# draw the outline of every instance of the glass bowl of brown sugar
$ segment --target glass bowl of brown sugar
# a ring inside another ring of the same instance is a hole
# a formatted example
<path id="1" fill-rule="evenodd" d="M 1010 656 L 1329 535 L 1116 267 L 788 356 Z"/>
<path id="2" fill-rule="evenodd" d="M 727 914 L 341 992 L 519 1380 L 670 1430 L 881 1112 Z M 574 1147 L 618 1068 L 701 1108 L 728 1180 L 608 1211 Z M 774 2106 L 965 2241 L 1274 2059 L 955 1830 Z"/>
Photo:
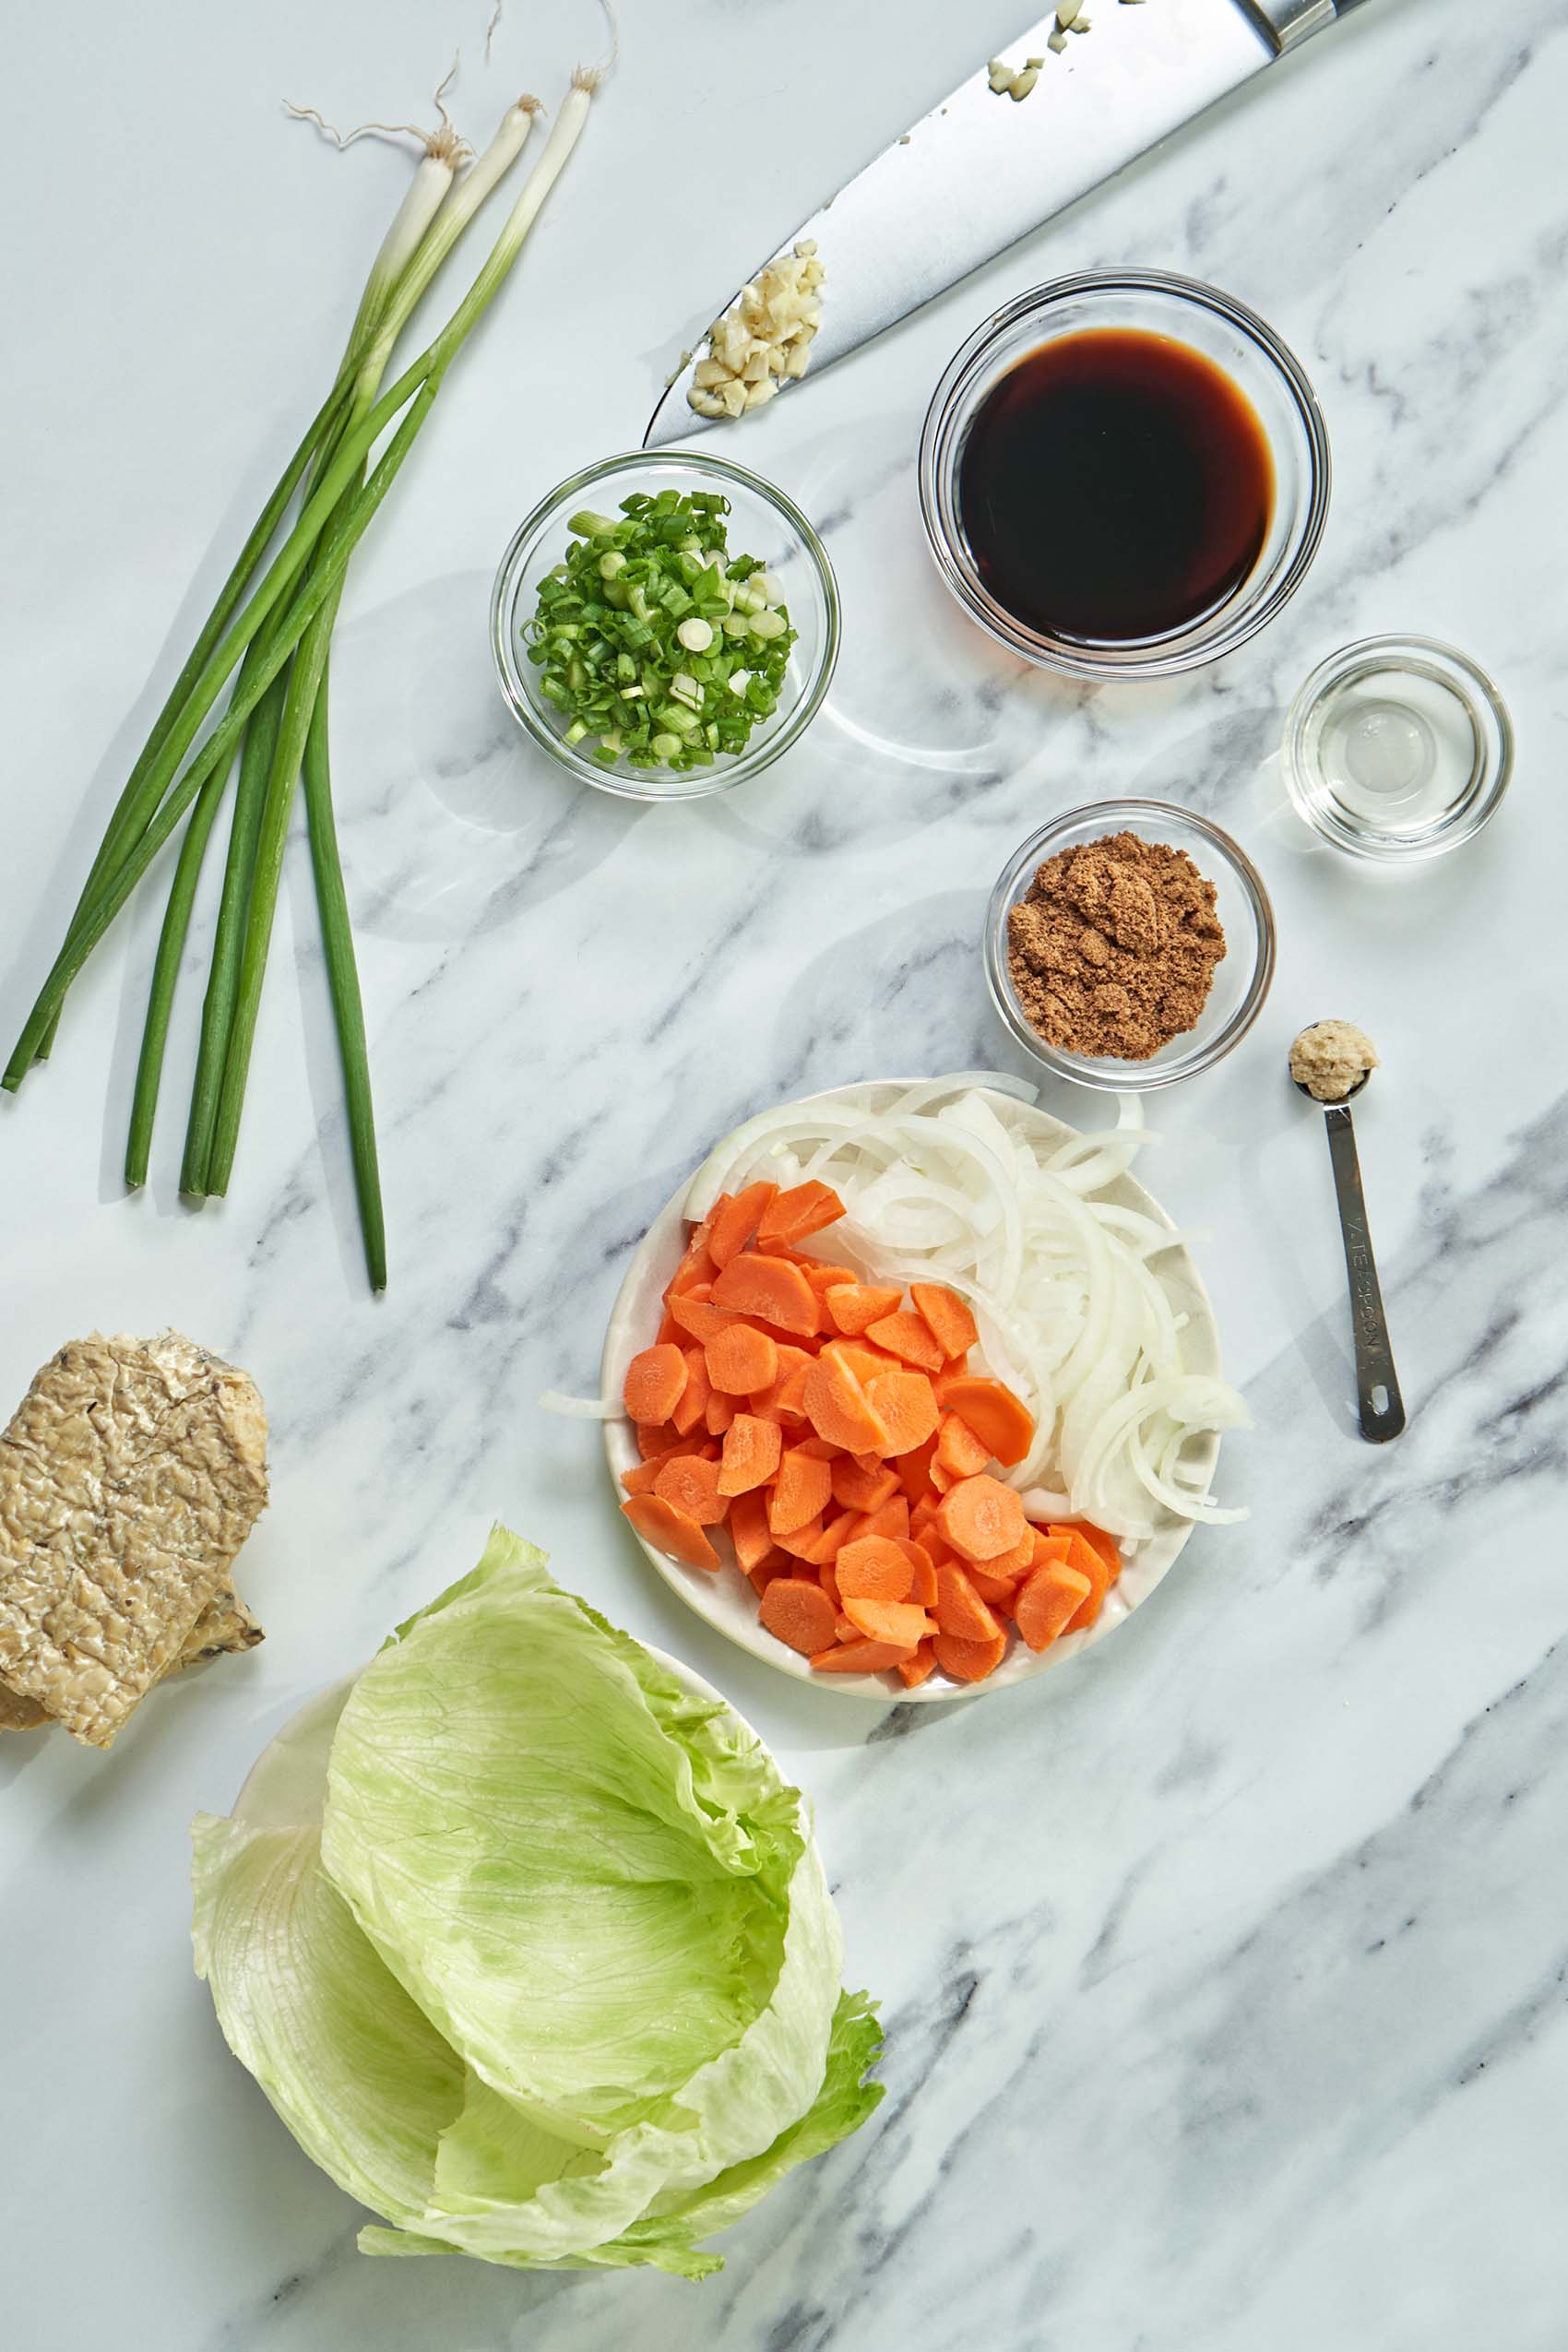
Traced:
<path id="1" fill-rule="evenodd" d="M 987 980 L 997 1011 L 1019 1048 L 1056 1075 L 1109 1092 L 1139 1092 L 1170 1086 L 1210 1067 L 1232 1050 L 1257 1018 L 1271 984 L 1277 950 L 1274 919 L 1265 883 L 1241 846 L 1211 820 L 1170 802 L 1126 798 L 1087 804 L 1056 816 L 1022 844 L 999 876 L 988 910 L 984 948 Z"/>

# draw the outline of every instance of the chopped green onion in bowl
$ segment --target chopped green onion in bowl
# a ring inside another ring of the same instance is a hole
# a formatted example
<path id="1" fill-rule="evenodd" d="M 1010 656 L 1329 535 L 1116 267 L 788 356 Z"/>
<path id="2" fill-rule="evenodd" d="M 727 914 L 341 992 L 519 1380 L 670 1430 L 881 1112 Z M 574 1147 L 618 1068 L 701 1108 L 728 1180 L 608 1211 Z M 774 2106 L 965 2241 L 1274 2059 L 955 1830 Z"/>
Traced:
<path id="1" fill-rule="evenodd" d="M 698 798 L 757 775 L 797 741 L 826 698 L 839 645 L 837 589 L 826 552 L 804 516 L 783 493 L 745 469 L 701 453 L 635 451 L 605 460 L 564 482 L 536 507 L 511 540 L 492 597 L 492 646 L 503 694 L 519 725 L 576 778 L 620 796 L 650 802 Z"/>
<path id="2" fill-rule="evenodd" d="M 720 754 L 743 752 L 755 726 L 777 711 L 794 636 L 780 582 L 751 553 L 731 553 L 726 539 L 730 500 L 719 491 L 666 489 L 623 497 L 619 517 L 583 508 L 567 518 L 571 548 L 540 584 L 536 612 L 524 627 L 527 659 L 540 670 L 540 690 L 564 717 L 567 744 L 584 743 L 602 762 L 684 770 L 711 765 Z"/>

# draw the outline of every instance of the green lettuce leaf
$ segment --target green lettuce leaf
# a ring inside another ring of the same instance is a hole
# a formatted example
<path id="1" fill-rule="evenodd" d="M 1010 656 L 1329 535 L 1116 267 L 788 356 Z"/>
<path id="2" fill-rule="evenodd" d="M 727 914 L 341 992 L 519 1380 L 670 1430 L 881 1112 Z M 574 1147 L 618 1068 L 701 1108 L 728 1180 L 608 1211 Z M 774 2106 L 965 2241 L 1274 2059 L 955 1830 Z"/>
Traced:
<path id="1" fill-rule="evenodd" d="M 694 2278 L 720 2266 L 697 2242 L 741 2215 L 790 2169 L 855 2129 L 881 2094 L 863 2080 L 878 2035 L 864 2001 L 838 1996 L 838 1927 L 800 1798 L 731 1709 L 695 1694 L 660 1662 L 552 1582 L 540 1555 L 498 1528 L 477 1569 L 404 1624 L 353 1684 L 327 1694 L 266 1752 L 231 1821 L 196 1823 L 195 1941 L 226 2037 L 300 2141 L 338 2181 L 393 2226 L 362 2234 L 367 2252 L 461 2251 L 526 2267 L 652 2265 Z"/>

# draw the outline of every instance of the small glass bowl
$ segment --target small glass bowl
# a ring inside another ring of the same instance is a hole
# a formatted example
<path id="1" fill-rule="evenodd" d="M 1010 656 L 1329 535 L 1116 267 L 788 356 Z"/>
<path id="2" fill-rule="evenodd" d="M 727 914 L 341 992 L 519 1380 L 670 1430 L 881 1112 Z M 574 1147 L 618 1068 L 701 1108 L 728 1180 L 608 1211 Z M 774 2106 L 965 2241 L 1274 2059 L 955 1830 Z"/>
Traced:
<path id="1" fill-rule="evenodd" d="M 491 645 L 503 694 L 514 716 L 537 742 L 582 781 L 622 797 L 645 802 L 691 801 L 732 788 L 766 768 L 797 741 L 823 704 L 837 663 L 840 637 L 839 594 L 826 551 L 805 517 L 781 490 L 722 457 L 677 450 L 665 453 L 629 451 L 588 468 L 563 482 L 535 507 L 514 536 L 500 567 L 491 600 Z M 605 763 L 564 741 L 566 719 L 540 692 L 540 667 L 528 659 L 522 628 L 535 611 L 540 582 L 567 552 L 567 518 L 585 504 L 617 514 L 624 496 L 663 491 L 719 490 L 731 502 L 726 529 L 731 555 L 753 554 L 781 581 L 791 626 L 797 632 L 778 710 L 758 725 L 743 753 L 717 755 L 711 766 L 683 772 Z"/>
<path id="2" fill-rule="evenodd" d="M 1016 1044 L 1056 1075 L 1108 1092 L 1131 1093 L 1162 1088 L 1206 1069 L 1224 1057 L 1248 1031 L 1262 1009 L 1273 978 L 1277 942 L 1272 909 L 1262 878 L 1239 845 L 1218 826 L 1190 810 L 1157 800 L 1107 800 L 1065 812 L 1031 836 L 1010 859 L 993 890 L 986 919 L 984 956 L 987 980 L 994 1005 Z M 1013 983 L 1008 960 L 1008 914 L 1025 896 L 1040 863 L 1056 853 L 1123 830 L 1185 853 L 1217 889 L 1216 909 L 1228 945 L 1198 1023 L 1146 1061 L 1078 1056 L 1051 1045 L 1028 1021 Z"/>
<path id="3" fill-rule="evenodd" d="M 934 558 L 951 592 L 994 639 L 1030 662 L 1074 676 L 1101 681 L 1164 677 L 1206 665 L 1235 650 L 1272 620 L 1301 582 L 1321 540 L 1329 501 L 1330 453 L 1324 423 L 1311 386 L 1298 362 L 1260 318 L 1235 300 L 1196 282 L 1158 272 L 1125 270 L 1063 278 L 1017 296 L 981 326 L 951 361 L 934 393 L 922 429 L 918 478 L 922 516 Z M 1252 572 L 1228 600 L 1182 630 L 1144 639 L 1109 641 L 1058 638 L 1036 630 L 995 601 L 983 583 L 963 530 L 957 487 L 965 445 L 977 412 L 998 381 L 1027 354 L 1059 338 L 1099 329 L 1139 330 L 1182 343 L 1219 365 L 1250 402 L 1266 436 L 1274 467 L 1275 494 L 1267 538 Z"/>
<path id="4" fill-rule="evenodd" d="M 1471 840 L 1492 817 L 1511 780 L 1514 757 L 1513 726 L 1498 688 L 1479 665 L 1454 648 L 1421 636 L 1384 636 L 1360 640 L 1328 656 L 1302 683 L 1288 716 L 1281 754 L 1287 786 L 1297 813 L 1328 843 L 1356 857 L 1385 863 L 1410 863 L 1441 855 Z"/>

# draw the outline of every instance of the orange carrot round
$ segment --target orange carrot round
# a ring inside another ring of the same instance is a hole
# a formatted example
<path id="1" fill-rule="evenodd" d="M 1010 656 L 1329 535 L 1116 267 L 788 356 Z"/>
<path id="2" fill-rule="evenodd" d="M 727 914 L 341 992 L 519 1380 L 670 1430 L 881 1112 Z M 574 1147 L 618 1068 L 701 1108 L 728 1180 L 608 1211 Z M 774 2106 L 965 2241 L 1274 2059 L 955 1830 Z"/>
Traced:
<path id="1" fill-rule="evenodd" d="M 1037 1571 L 1021 1588 L 1016 1603 L 1015 1618 L 1020 1635 L 1033 1651 L 1042 1651 L 1063 1633 L 1091 1591 L 1088 1576 L 1065 1564 L 1051 1564 Z"/>
<path id="2" fill-rule="evenodd" d="M 826 1459 L 806 1453 L 803 1448 L 792 1447 L 783 1451 L 769 1503 L 769 1524 L 776 1539 L 820 1518 L 831 1497 L 831 1467 Z"/>
<path id="3" fill-rule="evenodd" d="M 846 1210 L 836 1191 L 815 1180 L 776 1193 L 760 1218 L 756 1236 L 760 1246 L 775 1241 L 792 1244 L 842 1218 Z"/>
<path id="4" fill-rule="evenodd" d="M 938 1404 L 929 1378 L 918 1370 L 895 1370 L 882 1373 L 868 1384 L 866 1393 L 873 1411 L 881 1420 L 887 1431 L 886 1453 L 895 1457 L 918 1450 L 936 1435 L 940 1416 Z"/>
<path id="5" fill-rule="evenodd" d="M 902 1294 L 897 1289 L 853 1282 L 826 1289 L 826 1301 L 831 1321 L 841 1334 L 858 1336 L 864 1333 L 871 1324 L 898 1309 Z"/>
<path id="6" fill-rule="evenodd" d="M 655 1493 L 630 1496 L 620 1508 L 644 1539 L 691 1566 L 716 1574 L 723 1564 L 702 1527 L 684 1512 Z"/>
<path id="7" fill-rule="evenodd" d="M 915 1565 L 897 1540 L 873 1536 L 849 1541 L 837 1552 L 834 1564 L 837 1587 L 842 1598 L 858 1598 L 882 1602 L 901 1602 L 909 1596 Z"/>
<path id="8" fill-rule="evenodd" d="M 800 1269 L 780 1258 L 766 1257 L 750 1251 L 731 1260 L 714 1280 L 711 1303 L 714 1308 L 749 1316 L 799 1336 L 814 1336 L 820 1324 L 816 1295 Z M 680 1302 L 671 1301 L 671 1312 L 680 1314 Z"/>
<path id="9" fill-rule="evenodd" d="M 849 1594 L 843 1597 L 843 1611 L 857 1633 L 865 1638 L 884 1642 L 911 1651 L 934 1630 L 924 1609 L 908 1602 L 880 1602 Z"/>
<path id="10" fill-rule="evenodd" d="M 928 1327 L 945 1359 L 963 1358 L 978 1342 L 978 1330 L 972 1312 L 959 1295 L 944 1286 L 911 1283 L 910 1295 L 915 1309 Z"/>
<path id="11" fill-rule="evenodd" d="M 937 1568 L 936 1620 L 941 1632 L 965 1641 L 985 1643 L 994 1640 L 1001 1630 L 993 1614 L 962 1568 L 951 1563 Z"/>
<path id="12" fill-rule="evenodd" d="M 778 1472 L 782 1450 L 781 1435 L 777 1423 L 750 1414 L 737 1412 L 725 1433 L 718 1482 L 719 1494 L 734 1497 L 765 1484 Z"/>
<path id="13" fill-rule="evenodd" d="M 726 1516 L 728 1504 L 719 1491 L 719 1465 L 698 1455 L 682 1456 L 662 1464 L 654 1481 L 653 1492 L 703 1526 L 719 1524 Z"/>
<path id="14" fill-rule="evenodd" d="M 992 1642 L 971 1641 L 939 1631 L 934 1637 L 932 1646 L 937 1665 L 953 1679 L 966 1682 L 977 1682 L 987 1678 L 1001 1662 L 1006 1648 L 1006 1634 L 999 1631 Z"/>
<path id="15" fill-rule="evenodd" d="M 1002 1382 L 964 1373 L 944 1376 L 940 1384 L 944 1408 L 959 1416 L 1003 1467 L 1011 1467 L 1023 1460 L 1034 1437 L 1034 1420 L 1019 1398 Z"/>
<path id="16" fill-rule="evenodd" d="M 624 1385 L 624 1400 L 628 1416 L 640 1424 L 660 1424 L 670 1420 L 685 1387 L 688 1376 L 686 1363 L 680 1348 L 669 1342 L 646 1348 L 635 1356 L 628 1366 Z"/>
<path id="17" fill-rule="evenodd" d="M 945 1540 L 953 1550 L 969 1559 L 990 1561 L 1015 1550 L 1024 1539 L 1026 1522 L 1018 1492 L 984 1473 L 960 1481 L 944 1496 L 938 1507 L 937 1521 Z"/>
<path id="18" fill-rule="evenodd" d="M 910 1654 L 899 1645 L 863 1639 L 855 1639 L 833 1644 L 811 1657 L 811 1665 L 818 1672 L 850 1674 L 872 1674 L 897 1667 Z"/>
<path id="19" fill-rule="evenodd" d="M 759 1613 L 761 1623 L 778 1640 L 802 1655 L 810 1656 L 823 1649 L 833 1640 L 837 1613 L 831 1601 L 814 1580 L 783 1574 L 770 1579 L 761 1599 Z"/>
<path id="20" fill-rule="evenodd" d="M 754 1235 L 759 1221 L 778 1189 L 771 1182 L 760 1182 L 745 1188 L 734 1197 L 725 1196 L 711 1214 L 707 1241 L 707 1252 L 715 1267 L 720 1270 L 741 1253 Z"/>
<path id="21" fill-rule="evenodd" d="M 870 1341 L 918 1368 L 930 1372 L 941 1372 L 944 1361 L 944 1352 L 921 1317 L 902 1308 L 878 1319 L 868 1326 L 865 1336 Z"/>
<path id="22" fill-rule="evenodd" d="M 778 1348 L 770 1336 L 739 1320 L 707 1342 L 704 1354 L 707 1377 L 713 1387 L 728 1395 L 751 1396 L 772 1388 L 778 1376 Z"/>

